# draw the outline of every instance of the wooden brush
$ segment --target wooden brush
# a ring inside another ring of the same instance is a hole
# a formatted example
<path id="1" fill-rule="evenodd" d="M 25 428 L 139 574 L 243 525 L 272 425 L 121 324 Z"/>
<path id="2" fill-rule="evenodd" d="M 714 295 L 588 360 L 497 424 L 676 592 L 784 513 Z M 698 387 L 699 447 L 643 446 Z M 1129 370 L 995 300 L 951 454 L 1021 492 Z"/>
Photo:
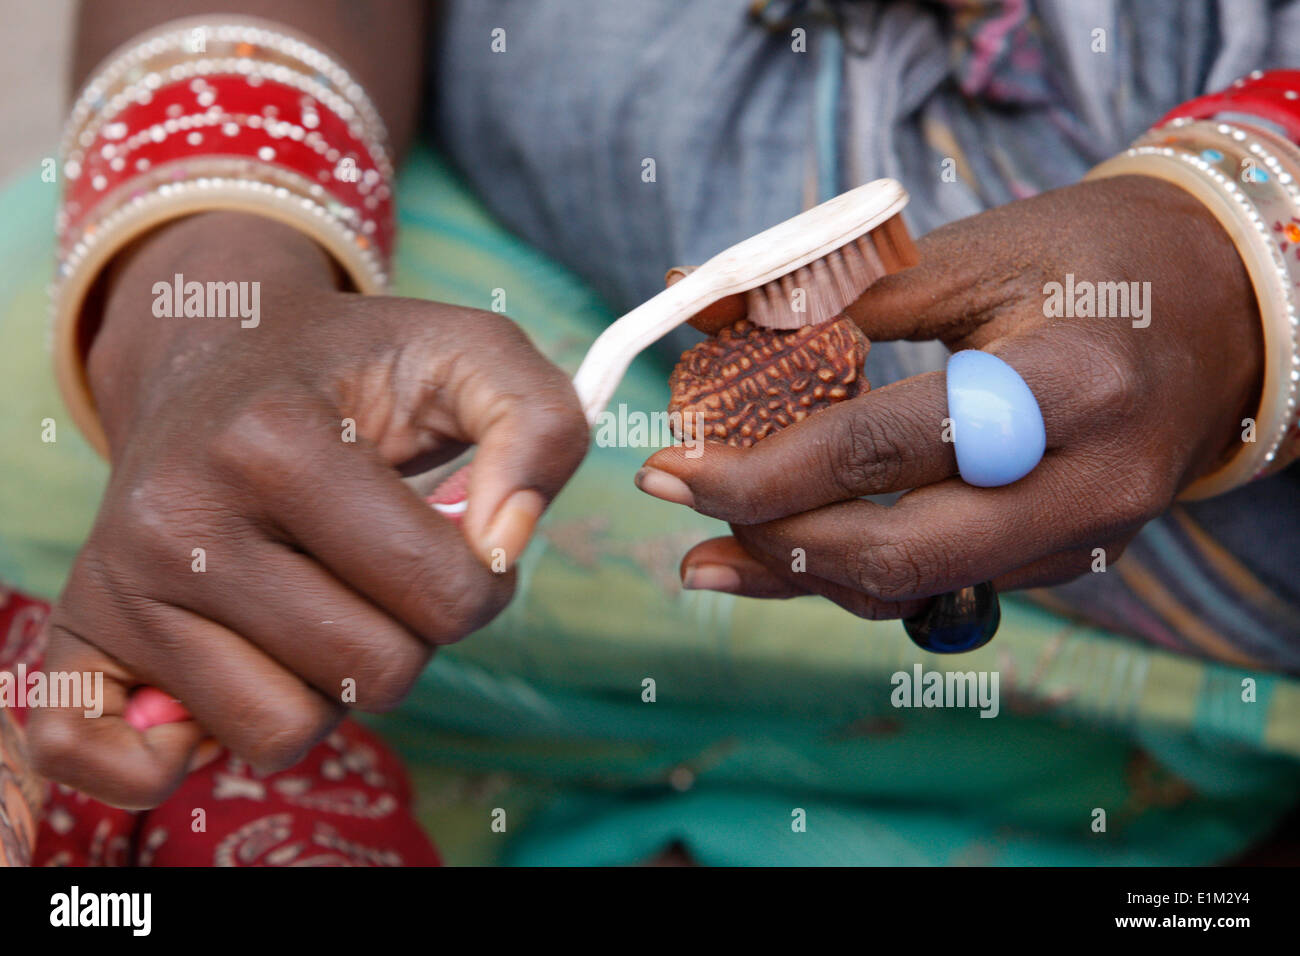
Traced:
<path id="1" fill-rule="evenodd" d="M 845 249 L 839 250 L 773 282 L 744 293 L 727 296 L 706 307 L 689 320 L 689 325 L 713 335 L 743 318 L 765 328 L 788 329 L 821 324 L 835 318 L 868 287 L 880 278 L 916 264 L 920 256 L 901 217 L 896 214 Z M 666 273 L 665 282 L 670 285 L 695 271 L 695 267 L 676 267 Z M 805 298 L 803 310 L 793 308 L 802 290 L 818 290 L 810 302 Z"/>
<path id="2" fill-rule="evenodd" d="M 909 198 L 899 182 L 882 178 L 849 191 L 726 249 L 677 281 L 609 326 L 592 344 L 573 381 L 589 424 L 594 426 L 635 356 L 687 320 L 704 331 L 714 332 L 745 316 L 758 325 L 786 330 L 824 322 L 836 316 L 881 277 L 916 264 L 919 256 L 900 214 Z M 458 519 L 466 511 L 467 465 L 438 486 L 426 500 L 442 514 Z"/>
<path id="3" fill-rule="evenodd" d="M 573 381 L 590 423 L 604 410 L 632 360 L 645 348 L 707 308 L 741 294 L 755 324 L 778 328 L 793 328 L 818 323 L 839 314 L 877 278 L 916 261 L 916 253 L 899 215 L 908 201 L 906 191 L 895 180 L 881 179 L 853 189 L 726 249 L 609 326 L 594 342 Z"/>
<path id="4" fill-rule="evenodd" d="M 788 275 L 746 293 L 747 317 L 758 326 L 777 329 L 789 329 L 824 323 L 839 315 L 873 283 L 883 276 L 914 264 L 917 260 L 915 248 L 901 218 L 895 216 L 867 234 Z M 800 290 L 818 290 L 817 294 L 806 294 L 806 307 L 800 310 L 791 309 L 790 303 L 799 295 Z"/>

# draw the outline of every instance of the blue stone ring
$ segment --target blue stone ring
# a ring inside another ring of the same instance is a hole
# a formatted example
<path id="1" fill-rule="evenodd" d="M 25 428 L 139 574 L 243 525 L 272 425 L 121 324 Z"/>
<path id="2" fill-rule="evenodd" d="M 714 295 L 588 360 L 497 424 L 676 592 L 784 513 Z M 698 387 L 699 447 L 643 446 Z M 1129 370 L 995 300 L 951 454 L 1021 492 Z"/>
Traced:
<path id="1" fill-rule="evenodd" d="M 947 366 L 947 390 L 948 410 L 958 466 L 962 479 L 969 484 L 981 487 L 996 487 L 1012 483 L 1024 477 L 1040 462 L 1045 449 L 1045 432 L 1041 410 L 1032 392 L 1015 369 L 996 356 L 980 350 L 963 350 L 950 356 Z"/>

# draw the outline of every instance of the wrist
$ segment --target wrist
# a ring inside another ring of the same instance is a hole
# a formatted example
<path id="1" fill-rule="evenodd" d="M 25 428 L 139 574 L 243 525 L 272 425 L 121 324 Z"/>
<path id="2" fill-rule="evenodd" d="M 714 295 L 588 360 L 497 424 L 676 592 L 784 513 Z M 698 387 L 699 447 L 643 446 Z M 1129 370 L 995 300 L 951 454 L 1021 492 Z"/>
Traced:
<path id="1" fill-rule="evenodd" d="M 106 270 L 88 306 L 98 310 L 98 321 L 88 315 L 83 349 L 89 386 L 110 444 L 117 445 L 125 424 L 154 392 L 172 390 L 168 382 L 184 382 L 180 356 L 189 353 L 206 361 L 220 361 L 247 344 L 233 335 L 257 336 L 268 304 L 298 295 L 339 289 L 345 281 L 330 257 L 308 236 L 274 220 L 238 212 L 210 212 L 167 223 L 122 252 Z M 281 319 L 292 318 L 293 310 L 276 310 Z"/>
<path id="2" fill-rule="evenodd" d="M 1200 425 L 1202 436 L 1184 481 L 1188 484 L 1225 466 L 1242 450 L 1243 426 L 1258 415 L 1265 369 L 1265 349 L 1259 299 L 1240 247 L 1204 203 L 1176 185 L 1152 178 L 1149 187 L 1170 216 L 1157 227 L 1163 234 L 1179 237 L 1170 261 L 1181 264 L 1179 283 L 1186 292 L 1179 310 L 1186 316 L 1178 325 L 1195 353 L 1192 375 L 1196 381 L 1216 383 L 1192 421 Z"/>
<path id="3" fill-rule="evenodd" d="M 1089 172 L 1090 179 L 1139 174 L 1165 180 L 1199 199 L 1230 238 L 1253 291 L 1253 312 L 1260 320 L 1248 331 L 1234 320 L 1252 313 L 1252 308 L 1221 308 L 1211 301 L 1198 301 L 1184 316 L 1202 318 L 1197 368 L 1190 370 L 1198 383 L 1212 383 L 1221 398 L 1215 409 L 1216 428 L 1196 428 L 1202 437 L 1185 478 L 1194 478 L 1179 495 L 1188 500 L 1215 496 L 1286 465 L 1300 448 L 1289 436 L 1300 434 L 1294 423 L 1300 399 L 1300 327 L 1295 290 L 1300 283 L 1300 260 L 1287 251 L 1291 243 L 1282 225 L 1294 221 L 1300 200 L 1295 184 L 1300 176 L 1300 154 L 1294 145 L 1250 126 L 1179 119 L 1140 136 L 1131 148 Z M 1212 373 L 1230 358 L 1214 346 L 1250 345 L 1250 353 L 1225 375 Z M 1220 316 L 1231 322 L 1232 329 L 1204 327 Z M 1242 383 L 1235 377 L 1248 365 L 1250 382 Z M 1240 398 L 1257 393 L 1257 400 L 1241 408 Z M 1204 279 L 1215 275 L 1207 268 Z"/>

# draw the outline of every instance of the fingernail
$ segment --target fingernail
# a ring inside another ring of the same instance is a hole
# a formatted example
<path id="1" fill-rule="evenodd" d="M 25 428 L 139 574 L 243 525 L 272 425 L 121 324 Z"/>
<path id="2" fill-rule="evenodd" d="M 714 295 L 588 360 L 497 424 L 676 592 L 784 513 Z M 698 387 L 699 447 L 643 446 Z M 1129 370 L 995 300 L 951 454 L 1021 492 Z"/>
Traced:
<path id="1" fill-rule="evenodd" d="M 680 479 L 666 472 L 650 467 L 643 467 L 637 473 L 634 480 L 639 489 L 654 497 L 688 507 L 694 507 L 694 498 L 691 489 Z"/>
<path id="2" fill-rule="evenodd" d="M 689 267 L 675 267 L 668 270 L 665 274 L 665 286 L 671 286 L 692 272 L 696 267 L 687 266 Z"/>
<path id="3" fill-rule="evenodd" d="M 706 590 L 733 593 L 741 588 L 742 580 L 738 572 L 732 566 L 715 564 L 690 565 L 686 570 L 683 578 L 682 587 L 686 590 Z"/>
<path id="4" fill-rule="evenodd" d="M 200 742 L 191 756 L 187 768 L 187 773 L 193 773 L 217 759 L 222 751 L 222 745 L 215 739 L 209 738 Z"/>
<path id="5" fill-rule="evenodd" d="M 486 556 L 494 570 L 506 570 L 513 565 L 526 547 L 545 507 L 545 501 L 539 493 L 530 489 L 516 491 L 506 499 L 489 525 L 484 537 Z"/>

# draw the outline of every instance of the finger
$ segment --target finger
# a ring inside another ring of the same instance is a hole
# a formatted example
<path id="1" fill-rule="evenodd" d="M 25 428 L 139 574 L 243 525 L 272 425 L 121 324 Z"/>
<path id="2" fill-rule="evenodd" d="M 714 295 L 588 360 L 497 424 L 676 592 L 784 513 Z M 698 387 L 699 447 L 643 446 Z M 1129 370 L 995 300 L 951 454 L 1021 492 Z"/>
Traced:
<path id="1" fill-rule="evenodd" d="M 907 339 L 952 341 L 969 334 L 1010 298 L 1027 263 L 991 262 L 987 250 L 995 247 L 1003 229 L 1015 226 L 995 210 L 971 218 L 945 225 L 918 240 L 919 263 L 913 267 L 881 278 L 844 310 L 870 338 L 881 340 Z"/>
<path id="2" fill-rule="evenodd" d="M 48 672 L 102 675 L 102 714 L 94 717 L 87 716 L 87 707 L 63 706 L 32 709 L 27 731 L 33 765 L 40 774 L 72 787 L 110 805 L 138 810 L 159 805 L 181 782 L 205 732 L 193 721 L 163 724 L 140 732 L 124 719 L 130 690 L 136 679 L 114 659 L 61 627 L 51 626 L 44 666 Z"/>
<path id="3" fill-rule="evenodd" d="M 748 554 L 734 537 L 720 537 L 703 542 L 695 546 L 683 557 L 680 569 L 683 588 L 687 590 L 710 590 L 758 598 L 785 599 L 811 593 L 801 588 L 793 586 L 766 568 L 764 564 Z"/>
<path id="4" fill-rule="evenodd" d="M 793 548 L 784 554 L 779 551 L 766 551 L 754 540 L 762 533 L 751 527 L 734 525 L 732 529 L 743 548 L 762 563 L 770 573 L 786 582 L 788 586 L 796 587 L 829 600 L 858 617 L 869 620 L 889 620 L 912 616 L 924 608 L 926 600 L 884 600 L 861 589 L 811 572 L 807 566 L 807 555 L 800 549 Z"/>
<path id="5" fill-rule="evenodd" d="M 385 462 L 408 470 L 433 460 L 443 460 L 460 446 L 478 445 L 461 532 L 483 563 L 508 570 L 526 545 L 542 511 L 578 467 L 587 449 L 587 425 L 579 400 L 566 374 L 542 356 L 520 328 L 497 314 L 436 306 L 417 300 L 392 299 L 389 340 L 408 342 L 390 357 L 346 374 L 330 393 L 337 406 L 328 409 L 358 422 L 357 434 L 374 442 Z"/>
<path id="6" fill-rule="evenodd" d="M 539 353 L 521 329 L 496 315 L 485 313 L 471 341 L 476 353 L 452 361 L 442 358 L 447 372 L 441 381 L 413 375 L 421 384 L 417 405 L 408 414 L 423 432 L 477 446 L 461 530 L 482 562 L 502 572 L 514 564 L 528 542 L 542 512 L 579 466 L 588 446 L 587 422 L 569 377 Z"/>
<path id="7" fill-rule="evenodd" d="M 1122 534 L 1145 523 L 1162 510 L 1161 495 L 1112 472 L 1090 474 L 1089 463 L 1066 457 L 1046 458 L 1039 468 L 1016 484 L 998 488 L 976 488 L 954 479 L 914 491 L 888 507 L 865 501 L 846 502 L 747 529 L 742 541 L 750 552 L 781 560 L 797 547 L 807 555 L 807 571 L 889 603 L 924 598 L 1000 576 L 1049 555 Z"/>
<path id="8" fill-rule="evenodd" d="M 635 480 L 642 491 L 732 523 L 753 524 L 856 497 L 917 488 L 956 476 L 957 466 L 947 412 L 946 374 L 936 372 L 908 378 L 825 409 L 745 450 L 710 442 L 704 453 L 689 457 L 685 446 L 671 446 L 653 454 Z M 1112 426 L 1118 417 L 1131 413 L 1133 387 L 1122 365 L 1090 332 L 1073 326 L 1053 326 L 1002 339 L 988 349 L 1016 369 L 1035 396 L 1043 415 L 1049 450 L 1080 442 Z"/>
<path id="9" fill-rule="evenodd" d="M 1067 583 L 1085 574 L 1105 572 L 1110 563 L 1118 559 L 1123 553 L 1131 535 L 1105 545 L 1075 549 L 1050 556 L 999 576 L 993 583 L 999 592 L 1036 588 L 1052 587 Z"/>
<path id="10" fill-rule="evenodd" d="M 217 459 L 248 487 L 250 499 L 258 502 L 263 512 L 255 517 L 314 558 L 338 578 L 430 644 L 450 643 L 485 625 L 506 605 L 513 590 L 513 574 L 497 573 L 481 562 L 457 527 L 429 508 L 367 442 L 339 443 L 332 410 L 322 408 L 317 419 L 287 421 L 275 407 L 249 409 L 222 442 Z"/>
<path id="11" fill-rule="evenodd" d="M 508 381 L 470 380 L 457 393 L 458 414 L 477 446 L 470 481 L 463 529 L 483 562 L 509 568 L 523 552 L 544 509 L 574 473 L 585 455 L 589 440 L 587 424 L 571 382 L 548 363 L 543 368 L 532 368 Z"/>
<path id="12" fill-rule="evenodd" d="M 52 620 L 80 642 L 93 643 L 139 683 L 150 685 L 177 700 L 210 735 L 260 769 L 279 770 L 294 764 L 339 721 L 345 712 L 337 697 L 329 700 L 239 635 L 188 610 L 106 589 L 94 570 L 78 564 L 66 593 Z M 115 713 L 124 713 L 126 699 Z"/>
<path id="13" fill-rule="evenodd" d="M 741 596 L 763 599 L 786 599 L 799 596 L 816 595 L 830 600 L 856 616 L 870 620 L 898 619 L 916 613 L 925 605 L 924 601 L 896 603 L 880 601 L 853 589 L 800 570 L 801 561 L 796 554 L 786 564 L 775 558 L 760 560 L 747 552 L 741 542 L 751 529 L 736 527 L 737 537 L 713 539 L 695 547 L 683 560 L 684 588 L 716 590 Z"/>
<path id="14" fill-rule="evenodd" d="M 651 456 L 635 479 L 642 491 L 732 523 L 753 524 L 850 498 L 905 489 L 942 480 L 958 472 L 952 444 L 945 441 L 946 390 L 944 374 L 937 372 L 911 378 L 829 407 L 747 449 L 708 442 L 703 453 L 688 457 L 686 446 L 670 446 Z"/>
<path id="15" fill-rule="evenodd" d="M 707 306 L 688 320 L 690 325 L 705 333 L 714 334 L 742 319 L 747 313 L 747 300 L 745 294 L 739 293 L 724 297 Z M 680 266 L 669 270 L 665 276 L 665 287 L 671 286 L 696 270 L 697 266 Z"/>
<path id="16" fill-rule="evenodd" d="M 171 603 L 179 603 L 253 642 L 274 659 L 334 701 L 350 690 L 345 703 L 366 711 L 387 711 L 403 700 L 431 657 L 432 648 L 400 623 L 348 587 L 311 558 L 274 542 L 250 542 L 227 559 L 214 560 L 203 575 L 189 575 L 182 592 L 163 589 L 159 595 Z"/>

